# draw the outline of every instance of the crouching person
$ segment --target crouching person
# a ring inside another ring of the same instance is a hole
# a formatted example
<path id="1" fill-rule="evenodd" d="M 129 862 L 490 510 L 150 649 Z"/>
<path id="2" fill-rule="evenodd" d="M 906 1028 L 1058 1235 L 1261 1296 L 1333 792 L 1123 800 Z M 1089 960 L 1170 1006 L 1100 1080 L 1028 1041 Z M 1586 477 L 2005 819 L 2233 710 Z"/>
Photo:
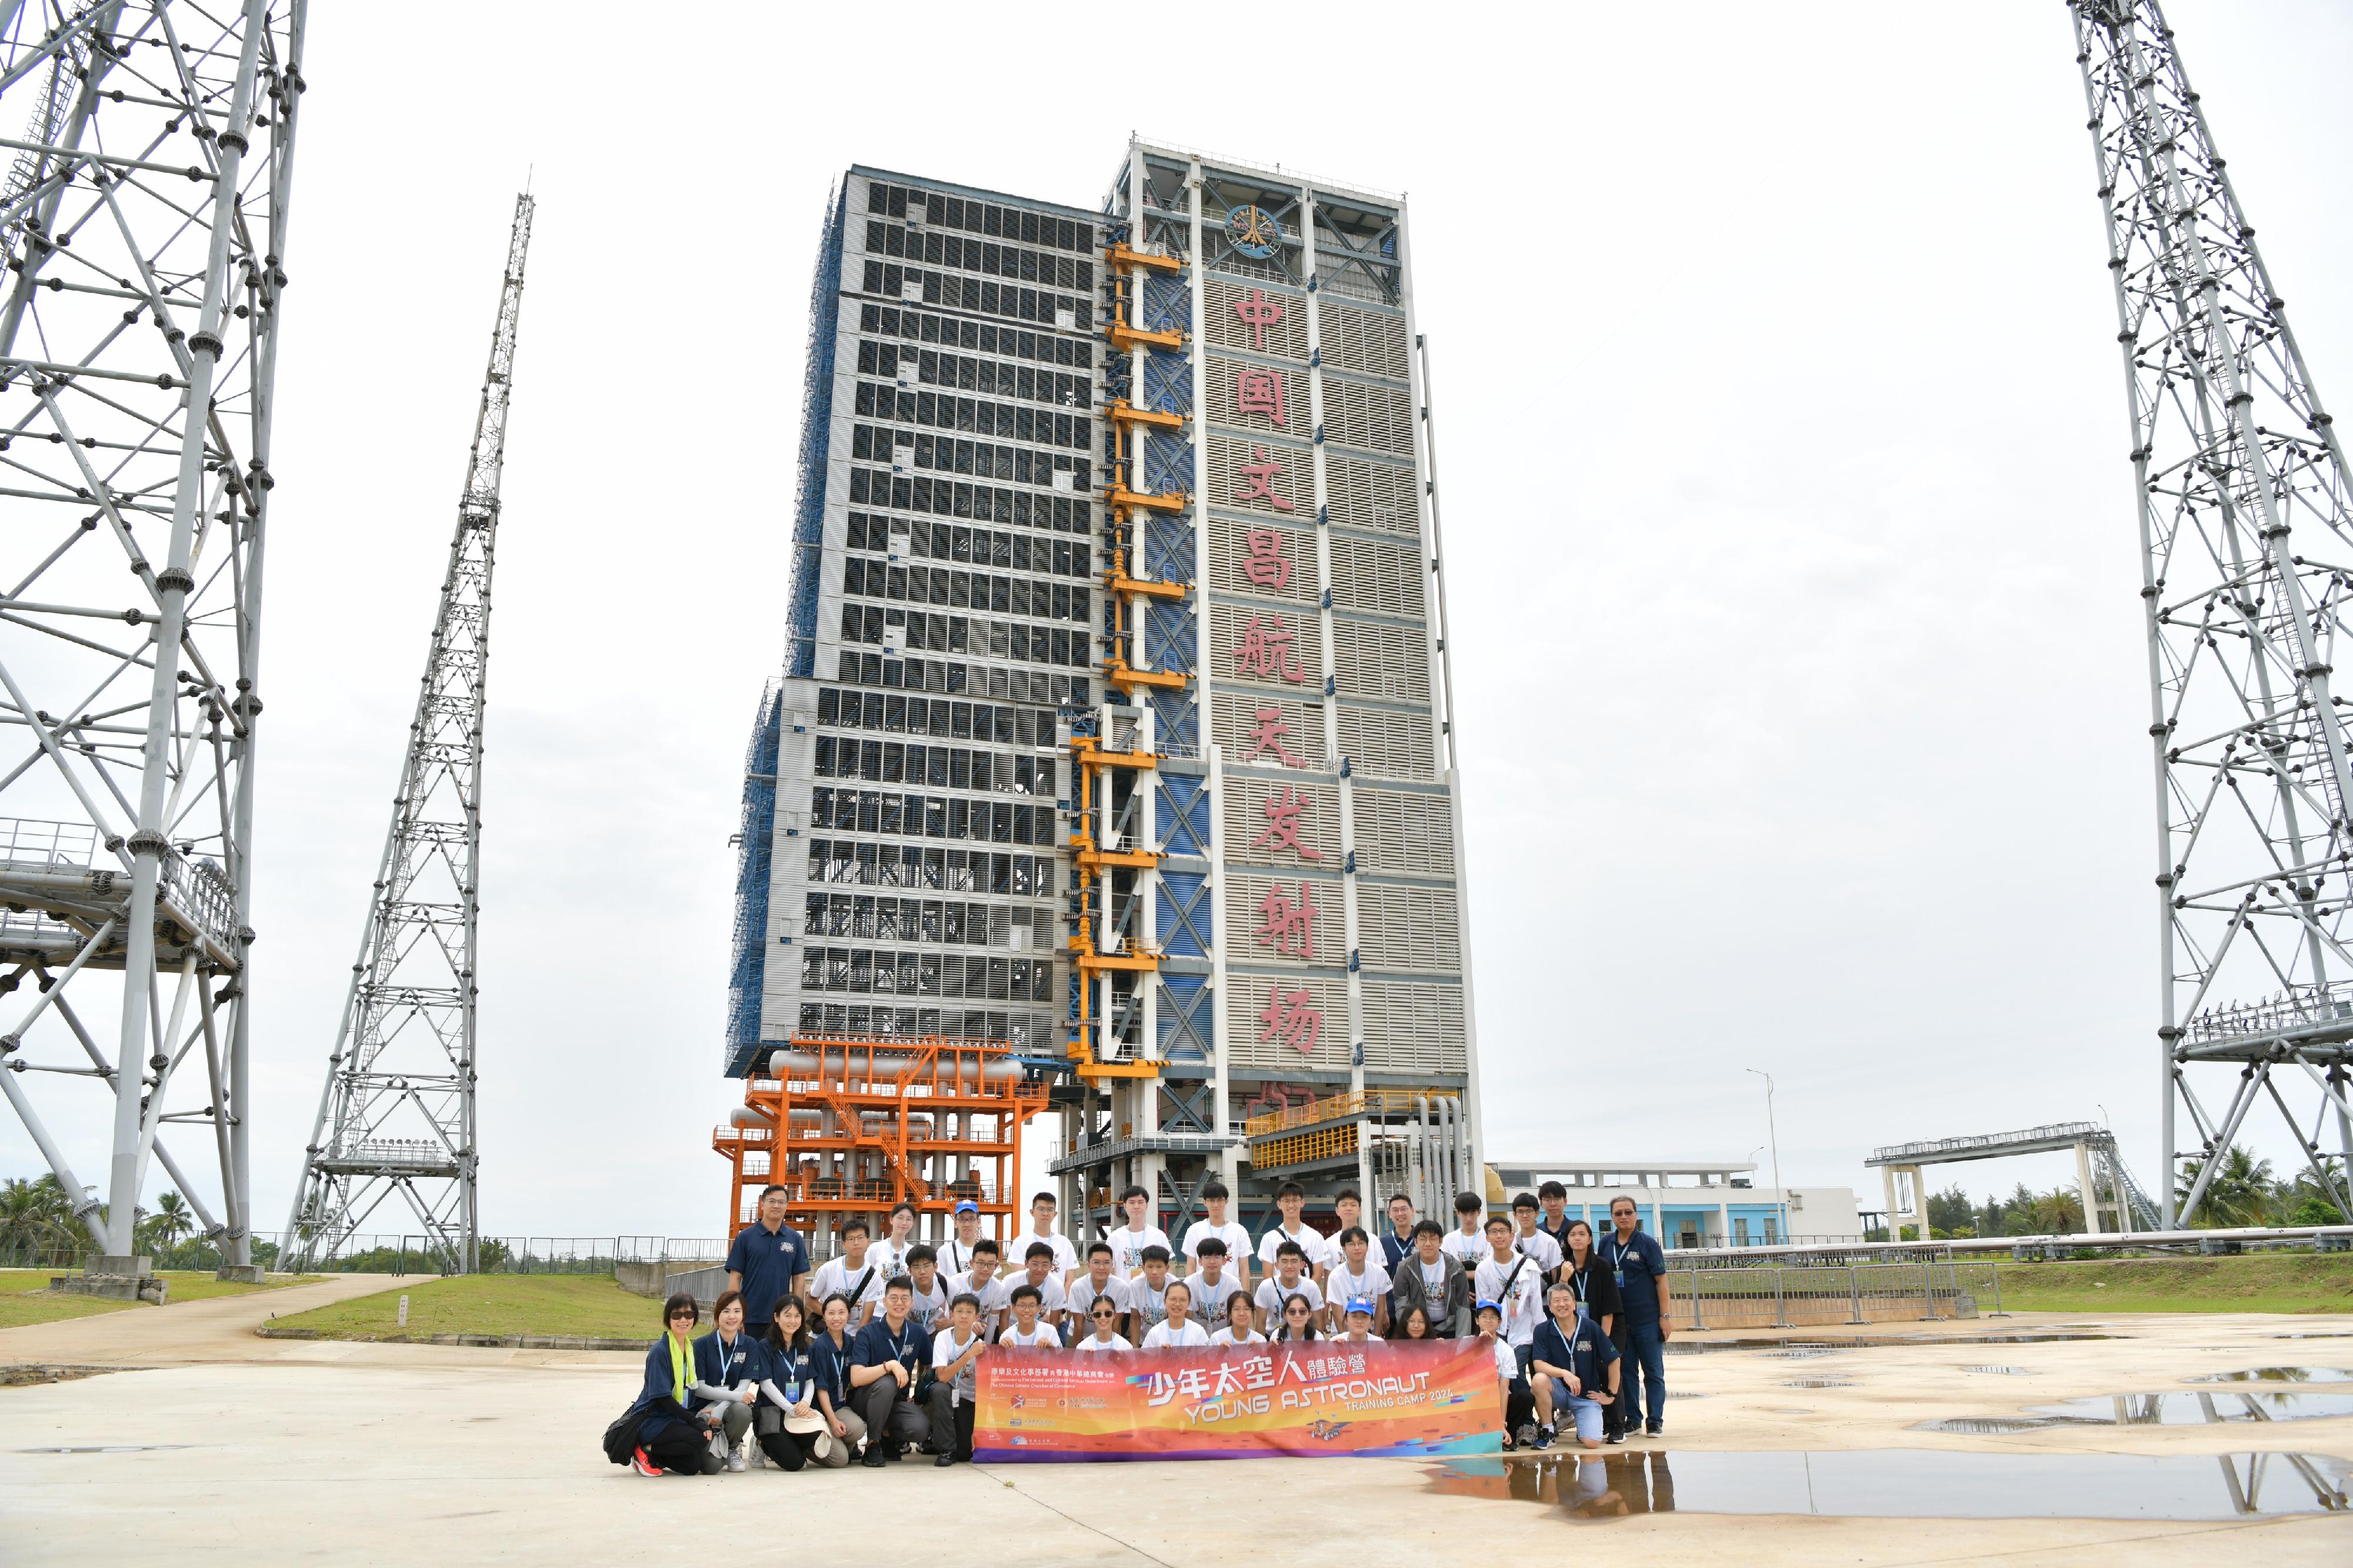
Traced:
<path id="1" fill-rule="evenodd" d="M 761 1384 L 762 1401 L 755 1408 L 755 1436 L 760 1455 L 786 1471 L 798 1471 L 810 1460 L 826 1463 L 835 1444 L 817 1401 L 818 1378 L 815 1352 L 801 1302 L 795 1297 L 779 1299 L 765 1344 L 767 1376 Z"/>
<path id="2" fill-rule="evenodd" d="M 746 1468 L 745 1438 L 752 1426 L 761 1383 L 768 1376 L 764 1346 L 744 1332 L 744 1309 L 740 1290 L 724 1290 L 715 1301 L 713 1331 L 694 1342 L 694 1379 L 691 1386 L 689 1410 L 713 1424 L 710 1437 L 714 1454 L 727 1469 L 740 1474 Z"/>
<path id="3" fill-rule="evenodd" d="M 1565 1280 L 1552 1285 L 1547 1301 L 1551 1319 L 1535 1329 L 1533 1343 L 1532 1378 L 1539 1424 L 1538 1447 L 1549 1445 L 1557 1426 L 1572 1426 L 1579 1445 L 1587 1449 L 1601 1447 L 1605 1434 L 1605 1408 L 1617 1404 L 1621 1374 L 1618 1350 L 1591 1317 L 1579 1310 L 1575 1286 Z"/>
<path id="4" fill-rule="evenodd" d="M 850 1362 L 855 1342 L 847 1331 L 852 1310 L 848 1296 L 837 1293 L 824 1300 L 821 1310 L 822 1331 L 811 1341 L 812 1368 L 816 1381 L 817 1402 L 830 1442 L 823 1453 L 813 1447 L 809 1456 L 828 1468 L 845 1468 L 866 1435 L 864 1419 L 855 1407 L 855 1392 L 849 1384 Z"/>
<path id="5" fill-rule="evenodd" d="M 904 1275 L 892 1277 L 884 1287 L 881 1313 L 859 1332 L 853 1343 L 848 1377 L 851 1397 L 864 1421 L 868 1442 L 861 1464 L 875 1468 L 902 1457 L 904 1446 L 923 1440 L 930 1425 L 918 1398 L 917 1381 L 929 1361 L 930 1342 L 909 1317 L 913 1293 L 912 1281 Z"/>
<path id="6" fill-rule="evenodd" d="M 697 1353 L 690 1337 L 699 1319 L 699 1307 L 691 1293 L 671 1294 L 663 1306 L 664 1332 L 648 1352 L 643 1388 L 628 1415 L 637 1421 L 634 1468 L 641 1476 L 715 1474 L 722 1467 L 707 1440 L 712 1423 L 691 1411 Z"/>

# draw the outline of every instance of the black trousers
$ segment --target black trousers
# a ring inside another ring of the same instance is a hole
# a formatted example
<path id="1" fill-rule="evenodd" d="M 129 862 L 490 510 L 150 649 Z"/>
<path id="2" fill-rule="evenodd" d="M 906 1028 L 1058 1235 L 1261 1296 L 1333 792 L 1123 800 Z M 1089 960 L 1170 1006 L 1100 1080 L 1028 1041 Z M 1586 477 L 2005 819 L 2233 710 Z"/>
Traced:
<path id="1" fill-rule="evenodd" d="M 672 1422 L 658 1436 L 640 1444 L 648 1456 L 658 1467 L 680 1475 L 701 1475 L 714 1472 L 719 1463 L 712 1454 L 706 1428 Z"/>
<path id="2" fill-rule="evenodd" d="M 1628 1400 L 1622 1391 L 1625 1385 L 1621 1375 L 1621 1393 L 1602 1407 L 1605 1436 L 1621 1434 L 1627 1431 L 1626 1417 Z M 1630 1335 L 1626 1315 L 1621 1311 L 1615 1316 L 1609 1336 L 1622 1361 L 1630 1352 Z"/>
<path id="3" fill-rule="evenodd" d="M 886 1377 L 869 1384 L 854 1394 L 854 1405 L 867 1426 L 870 1447 L 878 1443 L 919 1443 L 929 1434 L 930 1423 L 923 1409 L 911 1398 L 902 1397 L 895 1380 Z"/>
<path id="4" fill-rule="evenodd" d="M 952 1384 L 934 1381 L 927 1398 L 928 1448 L 934 1453 L 951 1453 L 961 1461 L 972 1460 L 976 1406 L 969 1400 L 952 1405 Z"/>

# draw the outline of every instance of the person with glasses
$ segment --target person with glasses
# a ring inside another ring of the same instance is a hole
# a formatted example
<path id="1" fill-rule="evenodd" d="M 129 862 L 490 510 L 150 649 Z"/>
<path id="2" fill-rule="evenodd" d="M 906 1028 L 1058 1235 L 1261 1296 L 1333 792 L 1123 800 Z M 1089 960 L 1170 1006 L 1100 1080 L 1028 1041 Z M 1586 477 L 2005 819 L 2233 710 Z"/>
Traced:
<path id="1" fill-rule="evenodd" d="M 1133 1302 L 1130 1282 L 1114 1271 L 1113 1247 L 1108 1242 L 1097 1241 L 1088 1250 L 1086 1272 L 1069 1286 L 1065 1296 L 1065 1309 L 1082 1322 L 1091 1322 L 1096 1308 L 1106 1300 L 1112 1303 L 1122 1323 L 1123 1337 Z"/>
<path id="2" fill-rule="evenodd" d="M 926 1437 L 930 1424 L 916 1396 L 917 1381 L 928 1363 L 932 1342 L 909 1318 L 913 1285 L 905 1276 L 898 1276 L 884 1285 L 881 1312 L 859 1332 L 852 1345 L 848 1380 L 869 1436 L 861 1464 L 873 1468 L 902 1458 L 906 1446 Z"/>
<path id="3" fill-rule="evenodd" d="M 1303 1295 L 1293 1294 L 1284 1299 L 1280 1319 L 1280 1329 L 1275 1338 L 1282 1342 L 1299 1342 L 1313 1341 L 1319 1338 L 1314 1322 L 1320 1311 Z"/>
<path id="4" fill-rule="evenodd" d="M 1663 1364 L 1664 1346 L 1672 1335 L 1670 1291 L 1664 1254 L 1655 1238 L 1639 1229 L 1635 1200 L 1622 1194 L 1610 1201 L 1612 1234 L 1601 1240 L 1599 1253 L 1624 1305 L 1627 1339 L 1622 1353 L 1625 1430 L 1631 1435 L 1638 1421 L 1646 1419 L 1642 1434 L 1654 1438 L 1662 1435 L 1666 1391 Z"/>
<path id="5" fill-rule="evenodd" d="M 1073 1348 L 1079 1351 L 1098 1352 L 1132 1350 L 1134 1345 L 1118 1331 L 1125 1314 L 1108 1293 L 1094 1299 L 1085 1310 L 1085 1316 L 1091 1322 L 1092 1331 L 1078 1341 Z"/>
<path id="6" fill-rule="evenodd" d="M 707 1442 L 711 1419 L 696 1420 L 688 1408 L 694 1374 L 695 1354 L 691 1336 L 699 1320 L 699 1307 L 691 1292 L 670 1295 L 661 1311 L 665 1331 L 648 1351 L 642 1390 L 628 1414 L 637 1421 L 633 1468 L 643 1476 L 717 1474 L 723 1467 Z M 719 1415 L 719 1406 L 711 1406 L 711 1416 Z"/>
<path id="7" fill-rule="evenodd" d="M 1164 1300 L 1166 1317 L 1147 1332 L 1142 1347 L 1146 1351 L 1171 1348 L 1207 1347 L 1209 1343 L 1208 1331 L 1190 1317 L 1191 1291 L 1183 1280 L 1171 1280 L 1166 1286 Z"/>

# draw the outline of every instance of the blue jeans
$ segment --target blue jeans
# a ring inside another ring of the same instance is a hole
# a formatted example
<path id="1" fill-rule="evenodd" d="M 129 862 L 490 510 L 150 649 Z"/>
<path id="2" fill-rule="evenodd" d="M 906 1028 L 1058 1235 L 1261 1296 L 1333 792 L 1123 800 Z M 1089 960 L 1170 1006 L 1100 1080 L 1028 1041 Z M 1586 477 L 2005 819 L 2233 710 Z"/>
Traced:
<path id="1" fill-rule="evenodd" d="M 1621 1397 L 1630 1431 L 1644 1411 L 1650 1423 L 1662 1425 L 1666 1397 L 1663 1366 L 1663 1342 L 1658 1321 L 1628 1323 L 1630 1344 L 1622 1358 Z"/>

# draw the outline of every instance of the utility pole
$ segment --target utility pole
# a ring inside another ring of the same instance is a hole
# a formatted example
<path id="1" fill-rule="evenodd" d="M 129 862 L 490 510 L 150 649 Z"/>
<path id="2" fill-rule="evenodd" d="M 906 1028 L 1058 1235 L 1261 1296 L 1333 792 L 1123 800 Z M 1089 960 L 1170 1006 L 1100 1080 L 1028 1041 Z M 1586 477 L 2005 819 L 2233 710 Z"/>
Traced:
<path id="1" fill-rule="evenodd" d="M 1789 1231 L 1787 1193 L 1782 1184 L 1778 1155 L 1778 1134 L 1776 1130 L 1773 1101 L 1775 1086 L 1771 1074 L 1750 1068 L 1744 1069 L 1765 1079 L 1767 1097 L 1768 1142 L 1771 1152 L 1775 1189 L 1778 1194 L 1777 1205 L 1780 1211 L 1782 1241 L 1788 1243 Z M 1923 1207 L 1923 1227 L 1925 1239 L 1925 1207 Z"/>
<path id="2" fill-rule="evenodd" d="M 2348 860 L 2353 855 L 2346 710 L 2331 682 L 2352 584 L 2353 516 L 2343 453 L 2157 0 L 2072 0 L 2116 308 L 2140 542 L 2155 820 L 2153 906 L 2159 952 L 2160 1228 L 2195 1211 L 2258 1103 L 2274 1107 L 2323 1192 L 2351 1211 L 2344 1178 L 2319 1153 L 2331 1121 L 2340 1154 L 2353 1157 L 2348 1063 L 2353 1035 L 2353 954 L 2346 950 Z M 2198 1173 L 2177 1204 L 2178 1172 L 2187 1161 Z"/>
<path id="3" fill-rule="evenodd" d="M 0 1090 L 67 1194 L 106 1274 L 140 1273 L 135 1228 L 152 1160 L 164 1167 L 229 1269 L 249 1270 L 251 852 L 272 415 L 306 11 L 304 2 L 0 5 L 0 123 L 16 138 L 0 203 L 0 443 L 9 474 L 0 493 L 0 721 L 10 739 L 0 784 L 0 994 L 20 994 L 0 1018 Z M 86 1188 L 67 1147 L 109 1147 L 102 1183 Z"/>
<path id="4" fill-rule="evenodd" d="M 387 1199 L 396 1194 L 426 1232 L 427 1245 L 448 1272 L 471 1273 L 479 1265 L 476 998 L 481 769 L 491 586 L 505 433 L 533 198 L 519 195 L 464 489 L 392 818 L 284 1248 L 303 1261 L 333 1257 Z"/>

